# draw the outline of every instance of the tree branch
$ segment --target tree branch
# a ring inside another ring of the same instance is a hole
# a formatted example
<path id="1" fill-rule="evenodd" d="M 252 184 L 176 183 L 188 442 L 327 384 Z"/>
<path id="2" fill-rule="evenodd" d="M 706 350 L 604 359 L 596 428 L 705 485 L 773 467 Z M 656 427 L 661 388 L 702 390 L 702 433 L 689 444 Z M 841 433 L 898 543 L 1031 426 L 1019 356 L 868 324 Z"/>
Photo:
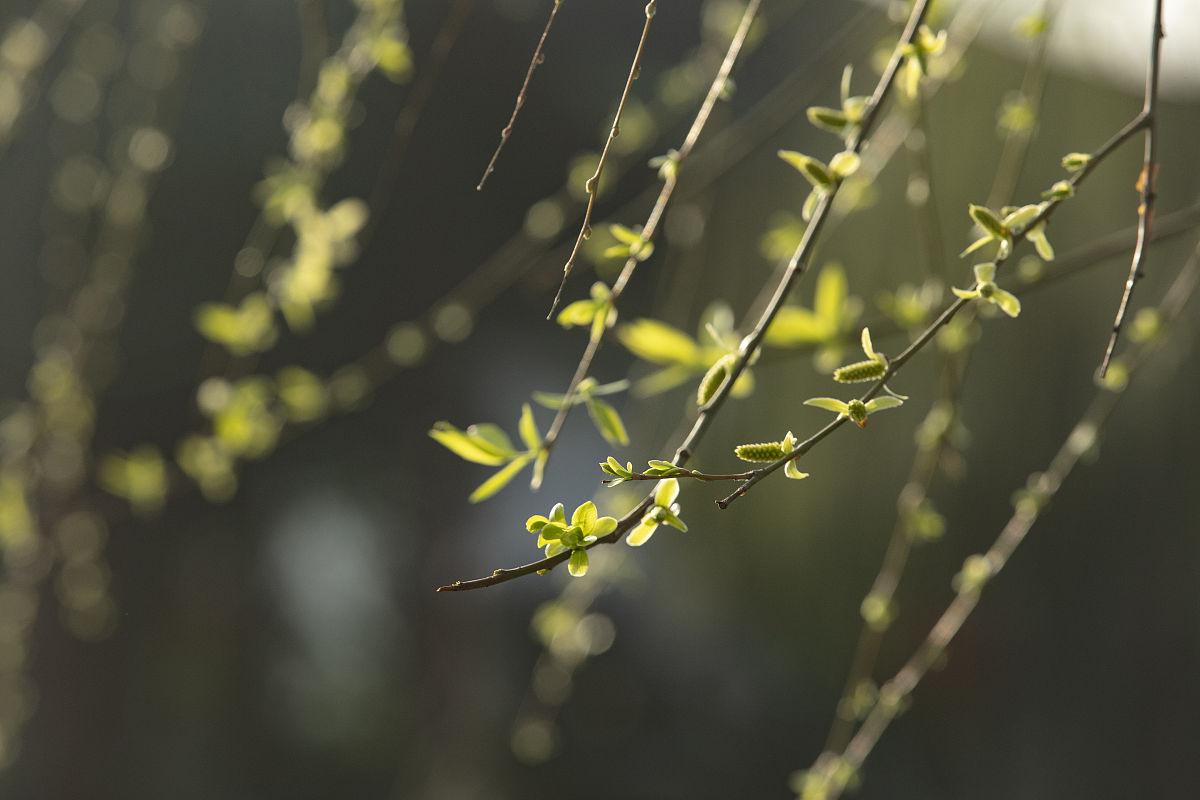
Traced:
<path id="1" fill-rule="evenodd" d="M 952 303 L 899 355 L 890 361 L 886 371 L 860 399 L 864 403 L 878 395 L 888 381 L 898 374 L 905 364 L 931 341 L 938 331 L 973 301 L 959 297 Z M 754 471 L 753 475 L 729 495 L 717 502 L 718 508 L 725 509 L 733 502 L 744 495 L 757 483 L 788 463 L 804 455 L 814 445 L 846 421 L 840 417 L 812 438 L 800 444 L 788 455 Z M 1092 154 L 1087 164 L 1069 179 L 1072 188 L 1079 186 L 1100 163 L 1146 124 L 1146 115 L 1143 111 L 1121 129 Z M 1046 201 L 1038 215 L 1025 226 L 1021 232 L 1013 237 L 1014 245 L 1025 238 L 1025 232 L 1048 220 L 1065 198 L 1056 197 Z M 994 261 L 997 271 L 1011 256 L 1011 248 L 1009 254 Z M 727 382 L 736 378 L 735 372 Z"/>
<path id="2" fill-rule="evenodd" d="M 675 157 L 675 169 L 665 174 L 663 186 L 641 230 L 643 241 L 651 242 L 664 215 L 678 182 L 678 170 L 693 150 L 728 80 L 761 4 L 761 0 L 750 0 L 745 9 L 740 22 L 716 75 Z M 573 406 L 571 402 L 580 384 L 587 376 L 604 338 L 612 327 L 607 325 L 596 334 L 591 336 L 564 395 L 565 399 L 559 408 L 543 441 L 543 448 L 548 452 L 553 448 L 565 424 Z M 609 301 L 611 309 L 616 307 L 639 262 L 632 254 L 627 259 L 611 290 Z"/>
<path id="3" fill-rule="evenodd" d="M 884 685 L 879 701 L 868 715 L 839 758 L 828 752 L 823 757 L 824 763 L 839 767 L 842 774 L 853 774 L 858 771 L 897 713 L 903 699 L 910 695 L 941 656 L 978 604 L 984 582 L 995 577 L 1003 568 L 1039 518 L 1040 511 L 1056 494 L 1092 443 L 1118 403 L 1121 393 L 1100 388 L 1093 400 L 1054 457 L 1046 471 L 1037 477 L 1038 501 L 1019 505 L 983 558 L 987 571 L 979 585 L 960 583 L 955 597 L 937 621 L 921 645 L 895 676 Z M 1200 282 L 1200 249 L 1199 245 L 1165 295 L 1159 307 L 1166 326 L 1176 321 Z M 1157 347 L 1158 341 L 1152 340 L 1139 347 L 1129 362 L 1128 375 L 1130 380 Z M 845 786 L 835 779 L 827 788 L 829 800 L 837 800 Z"/>
<path id="4" fill-rule="evenodd" d="M 672 463 L 679 467 L 684 465 L 720 410 L 751 355 L 757 351 L 767 330 L 787 296 L 806 271 L 808 257 L 839 188 L 835 185 L 818 203 L 806 232 L 789 262 L 769 302 L 749 335 L 743 339 L 726 380 L 717 388 L 708 404 L 701 408 L 690 430 L 676 450 Z M 903 58 L 903 47 L 913 39 L 928 10 L 930 0 L 916 0 L 903 32 L 864 112 L 858 132 L 847 143 L 847 149 L 856 153 L 862 149 L 877 118 L 882 104 L 893 84 Z M 441 587 L 437 591 L 461 591 L 495 585 L 534 572 L 550 569 L 568 558 L 570 554 L 565 552 L 509 570 L 497 570 L 488 577 L 470 581 L 460 581 Z M 617 542 L 637 523 L 653 501 L 652 493 L 619 520 L 615 530 L 590 546 Z M 838 426 L 840 421 L 829 425 L 809 440 L 814 444 Z"/>
<path id="5" fill-rule="evenodd" d="M 551 319 L 561 300 L 564 289 L 573 269 L 583 242 L 591 236 L 591 220 L 596 198 L 599 192 L 604 168 L 613 142 L 620 132 L 620 122 L 634 81 L 639 77 L 642 57 L 652 22 L 656 12 L 656 0 L 649 0 L 644 10 L 645 21 L 608 136 L 603 147 L 594 172 L 585 184 L 588 199 L 580 229 L 572 249 L 564 266 L 561 280 L 546 319 Z"/>
<path id="6" fill-rule="evenodd" d="M 553 4 L 543 30 L 529 64 L 522 84 L 516 97 L 510 117 L 500 134 L 500 139 L 476 187 L 476 191 L 482 191 L 487 180 L 494 170 L 501 153 L 511 135 L 520 112 L 526 101 L 528 89 L 535 71 L 544 61 L 544 48 L 563 0 L 553 0 Z"/>
<path id="7" fill-rule="evenodd" d="M 1138 181 L 1141 198 L 1138 209 L 1138 229 L 1137 242 L 1124 290 L 1116 314 L 1111 332 L 1099 370 L 1101 378 L 1106 374 L 1119 338 L 1136 283 L 1144 274 L 1146 247 L 1151 231 L 1153 209 L 1156 197 L 1155 187 L 1157 168 L 1156 118 L 1161 50 L 1161 41 L 1163 37 L 1162 18 L 1162 0 L 1156 0 L 1142 114 L 1144 119 L 1145 135 L 1143 166 Z"/>

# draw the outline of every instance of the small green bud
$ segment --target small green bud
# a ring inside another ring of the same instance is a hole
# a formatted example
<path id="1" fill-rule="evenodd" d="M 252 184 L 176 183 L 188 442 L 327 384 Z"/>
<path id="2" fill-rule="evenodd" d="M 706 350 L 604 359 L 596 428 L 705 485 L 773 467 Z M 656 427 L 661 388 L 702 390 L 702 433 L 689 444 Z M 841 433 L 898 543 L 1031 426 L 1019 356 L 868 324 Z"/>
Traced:
<path id="1" fill-rule="evenodd" d="M 709 402 L 726 379 L 731 371 L 735 358 L 732 354 L 727 354 L 719 359 L 711 366 L 702 379 L 697 390 L 697 406 L 704 406 Z"/>
<path id="2" fill-rule="evenodd" d="M 893 604 L 887 598 L 872 592 L 866 596 L 860 605 L 860 614 L 869 628 L 876 632 L 882 632 L 887 630 L 895 616 Z"/>
<path id="3" fill-rule="evenodd" d="M 1087 167 L 1092 157 L 1089 153 L 1072 152 L 1063 157 L 1061 162 L 1063 167 L 1070 172 L 1077 172 L 1082 170 Z"/>
<path id="4" fill-rule="evenodd" d="M 864 403 L 860 400 L 856 398 L 847 402 L 847 417 L 861 428 L 865 428 L 868 417 L 868 412 Z"/>
<path id="5" fill-rule="evenodd" d="M 1075 187 L 1069 180 L 1061 180 L 1054 183 L 1049 190 L 1043 192 L 1042 197 L 1046 199 L 1066 199 L 1074 196 L 1075 192 Z"/>
<path id="6" fill-rule="evenodd" d="M 961 593 L 976 593 L 981 590 L 994 573 L 993 565 L 988 557 L 984 555 L 972 555 L 965 560 L 962 569 L 955 577 L 953 583 L 955 590 Z"/>

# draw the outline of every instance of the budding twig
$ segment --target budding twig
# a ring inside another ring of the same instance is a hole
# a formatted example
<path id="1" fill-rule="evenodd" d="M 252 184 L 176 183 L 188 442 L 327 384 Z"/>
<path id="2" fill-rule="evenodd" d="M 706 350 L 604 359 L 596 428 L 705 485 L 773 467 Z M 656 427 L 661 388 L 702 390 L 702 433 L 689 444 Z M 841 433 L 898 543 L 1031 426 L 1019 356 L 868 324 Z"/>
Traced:
<path id="1" fill-rule="evenodd" d="M 982 589 L 980 585 L 960 585 L 957 593 L 914 654 L 882 688 L 880 701 L 875 705 L 841 755 L 826 761 L 838 764 L 851 775 L 859 769 L 896 715 L 903 699 L 909 696 L 941 656 L 978 604 Z M 1061 488 L 1117 405 L 1122 393 L 1101 388 L 1037 482 L 1042 499 L 1039 503 L 1020 504 L 982 559 L 987 571 L 984 580 L 991 580 L 1002 570 L 1039 517 L 1041 509 Z M 1200 282 L 1200 247 L 1196 248 L 1158 307 L 1167 326 L 1178 318 Z M 1129 379 L 1156 349 L 1157 342 L 1150 341 L 1138 348 L 1128 365 Z M 835 800 L 844 787 L 834 780 L 828 787 L 828 799 Z"/>
<path id="2" fill-rule="evenodd" d="M 588 198 L 582 223 L 572 249 L 564 266 L 561 280 L 546 319 L 551 319 L 559 304 L 567 282 L 573 269 L 583 242 L 591 236 L 591 220 L 596 198 L 600 189 L 600 183 L 612 144 L 620 132 L 620 122 L 633 84 L 640 74 L 642 56 L 652 22 L 656 12 L 656 0 L 650 0 L 644 8 L 645 21 L 608 136 L 603 147 L 594 172 L 584 185 Z"/>
<path id="3" fill-rule="evenodd" d="M 510 117 L 500 134 L 500 139 L 476 187 L 476 191 L 482 191 L 487 180 L 494 170 L 499 157 L 512 133 L 519 114 L 527 99 L 527 92 L 535 71 L 544 61 L 544 48 L 563 0 L 553 0 L 553 4 L 543 30 L 529 64 L 522 84 L 516 97 Z"/>
<path id="4" fill-rule="evenodd" d="M 765 308 L 750 334 L 743 340 L 726 380 L 716 390 L 709 401 L 699 412 L 690 430 L 676 450 L 672 463 L 682 467 L 691 456 L 721 408 L 750 357 L 760 346 L 768 328 L 790 292 L 806 271 L 808 260 L 823 222 L 827 217 L 838 188 L 836 184 L 818 203 L 804 236 L 796 249 Z M 862 149 L 876 121 L 882 104 L 894 83 L 903 58 L 903 46 L 911 42 L 928 11 L 930 0 L 917 0 L 912 9 L 902 35 L 864 111 L 858 131 L 847 143 L 847 150 L 856 153 Z M 437 591 L 461 591 L 496 585 L 525 575 L 550 569 L 569 558 L 565 552 L 515 568 L 495 570 L 490 576 L 470 581 L 460 581 L 441 587 Z M 618 521 L 617 528 L 591 545 L 609 544 L 617 542 L 638 523 L 653 501 L 652 493 Z M 839 419 L 817 437 L 827 435 L 841 423 Z M 776 462 L 781 468 L 785 462 Z"/>
<path id="5" fill-rule="evenodd" d="M 1135 285 L 1144 274 L 1146 246 L 1150 236 L 1154 203 L 1156 198 L 1155 186 L 1157 174 L 1156 118 L 1162 37 L 1162 0 L 1155 1 L 1150 53 L 1148 62 L 1143 109 L 1141 115 L 1144 120 L 1145 136 L 1143 165 L 1138 181 L 1139 197 L 1137 243 L 1130 266 L 1130 270 L 1116 314 L 1111 332 L 1099 370 L 1101 378 L 1106 374 L 1118 341 Z"/>
<path id="6" fill-rule="evenodd" d="M 911 358 L 919 352 L 933 339 L 937 332 L 969 304 L 971 300 L 960 297 L 955 300 L 899 355 L 890 361 L 886 371 L 860 399 L 864 403 L 881 393 L 886 383 L 896 375 Z M 798 445 L 792 453 L 757 470 L 733 492 L 717 502 L 718 508 L 725 509 L 733 502 L 744 495 L 757 483 L 788 463 L 801 457 L 818 442 L 846 421 L 845 417 L 839 417 L 812 437 Z M 1142 128 L 1147 121 L 1144 111 L 1129 122 L 1093 153 L 1087 163 L 1068 180 L 1073 188 L 1079 186 L 1103 160 Z M 1024 229 L 1013 237 L 1014 242 L 1024 239 L 1027 231 L 1048 220 L 1063 201 L 1060 196 L 1047 200 L 1035 217 L 1027 223 Z M 1006 254 L 998 256 L 994 262 L 997 269 L 1011 257 L 1011 250 Z M 807 230 L 811 231 L 818 221 L 815 217 Z M 731 384 L 734 375 L 726 381 Z"/>
<path id="7" fill-rule="evenodd" d="M 674 159 L 674 168 L 664 175 L 662 188 L 641 230 L 642 240 L 651 243 L 678 183 L 678 170 L 691 153 L 700 137 L 727 82 L 761 4 L 761 0 L 750 0 L 745 9 L 740 22 L 716 75 Z M 573 398 L 581 382 L 587 377 L 593 362 L 610 327 L 606 326 L 590 338 L 564 395 L 566 399 L 559 408 L 543 442 L 546 451 L 550 451 L 558 439 L 573 406 L 569 401 Z M 614 308 L 625 290 L 639 262 L 636 256 L 630 254 L 611 289 L 609 304 Z"/>

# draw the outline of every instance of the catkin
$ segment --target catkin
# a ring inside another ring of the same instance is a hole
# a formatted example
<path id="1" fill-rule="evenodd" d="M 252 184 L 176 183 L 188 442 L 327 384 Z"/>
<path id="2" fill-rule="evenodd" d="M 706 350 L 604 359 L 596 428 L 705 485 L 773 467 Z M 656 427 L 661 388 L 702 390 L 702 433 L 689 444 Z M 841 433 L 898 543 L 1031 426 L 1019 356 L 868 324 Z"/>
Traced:
<path id="1" fill-rule="evenodd" d="M 834 380 L 841 383 L 854 383 L 875 380 L 883 376 L 886 370 L 886 366 L 883 362 L 876 360 L 867 360 L 847 365 L 836 369 L 833 375 Z"/>
<path id="2" fill-rule="evenodd" d="M 767 443 L 754 443 L 738 445 L 735 449 L 735 455 L 738 459 L 749 462 L 772 462 L 784 457 L 786 453 L 782 442 L 769 442 Z"/>

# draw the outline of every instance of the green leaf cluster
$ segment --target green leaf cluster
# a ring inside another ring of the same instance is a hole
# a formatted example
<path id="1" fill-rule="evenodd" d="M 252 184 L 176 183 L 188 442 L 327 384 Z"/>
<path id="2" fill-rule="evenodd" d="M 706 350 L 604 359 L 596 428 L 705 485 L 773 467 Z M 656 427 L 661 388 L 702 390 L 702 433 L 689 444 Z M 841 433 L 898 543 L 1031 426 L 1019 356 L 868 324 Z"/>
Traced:
<path id="1" fill-rule="evenodd" d="M 668 478 L 659 482 L 652 498 L 652 504 L 637 526 L 629 534 L 626 540 L 629 545 L 636 547 L 644 545 L 653 535 L 659 526 L 665 524 L 685 533 L 689 527 L 679 518 L 680 506 L 676 501 L 680 490 L 678 478 Z"/>
<path id="2" fill-rule="evenodd" d="M 607 248 L 603 254 L 605 258 L 633 258 L 640 262 L 646 261 L 654 252 L 654 243 L 644 238 L 640 231 L 618 224 L 609 225 L 609 231 L 618 243 Z"/>
<path id="3" fill-rule="evenodd" d="M 727 356 L 737 356 L 740 340 L 733 329 L 733 313 L 725 304 L 714 304 L 704 314 L 698 338 L 694 339 L 680 330 L 661 321 L 643 318 L 620 326 L 617 331 L 618 339 L 628 350 L 640 359 L 663 367 L 635 383 L 633 392 L 640 397 L 652 396 L 672 389 L 697 375 L 706 375 L 720 363 L 725 370 L 732 362 Z M 753 391 L 754 379 L 750 369 L 743 369 L 730 391 L 733 397 L 745 397 Z M 756 353 L 749 362 L 756 360 Z"/>
<path id="4" fill-rule="evenodd" d="M 610 289 L 604 282 L 594 282 L 590 290 L 590 298 L 573 302 L 564 307 L 557 317 L 558 324 L 565 328 L 589 326 L 591 339 L 598 339 L 606 328 L 616 322 L 617 312 L 612 302 Z"/>
<path id="5" fill-rule="evenodd" d="M 870 100 L 868 96 L 851 96 L 850 91 L 852 76 L 852 66 L 848 66 L 844 69 L 841 84 L 840 109 L 818 106 L 809 107 L 806 112 L 810 123 L 819 128 L 835 134 L 844 141 L 849 140 L 858 130 Z"/>
<path id="6" fill-rule="evenodd" d="M 857 153 L 849 150 L 837 153 L 828 165 L 817 159 L 792 150 L 780 150 L 776 155 L 799 171 L 813 188 L 802 207 L 802 218 L 806 221 L 810 221 L 820 200 L 834 191 L 841 182 L 855 173 L 861 164 L 861 160 Z"/>
<path id="7" fill-rule="evenodd" d="M 911 42 L 906 43 L 900 48 L 904 59 L 899 85 L 903 95 L 911 100 L 917 97 L 921 78 L 930 74 L 930 60 L 945 52 L 947 33 L 944 29 L 935 34 L 928 26 L 922 25 Z"/>
<path id="8" fill-rule="evenodd" d="M 849 419 L 861 428 L 866 428 L 870 414 L 883 410 L 899 407 L 904 402 L 900 397 L 886 395 L 874 398 L 866 402 L 856 399 L 845 401 L 827 397 L 809 398 L 804 404 L 836 413 L 841 417 Z"/>
<path id="9" fill-rule="evenodd" d="M 624 446 L 629 445 L 629 439 L 623 420 L 613 406 L 599 396 L 617 393 L 628 388 L 628 381 L 623 380 L 607 384 L 599 384 L 593 377 L 581 380 L 569 402 L 570 405 L 584 404 L 594 425 L 603 438 L 610 444 Z M 536 391 L 531 394 L 535 402 L 544 407 L 557 410 L 569 401 L 566 395 Z"/>
<path id="10" fill-rule="evenodd" d="M 1018 316 L 1021 310 L 1021 304 L 1019 298 L 1007 291 L 999 288 L 994 281 L 996 270 L 995 264 L 989 262 L 975 265 L 974 272 L 976 279 L 976 285 L 971 289 L 967 290 L 954 287 L 951 291 L 958 297 L 964 299 L 979 299 L 997 306 L 1007 315 L 1014 318 Z"/>
<path id="11" fill-rule="evenodd" d="M 474 490 L 468 498 L 471 503 L 481 502 L 497 493 L 530 464 L 534 464 L 530 487 L 535 489 L 540 486 L 548 453 L 545 449 L 530 406 L 525 403 L 518 424 L 519 436 L 526 449 L 518 450 L 503 429 L 493 423 L 482 423 L 469 426 L 466 430 L 461 430 L 445 421 L 436 422 L 428 435 L 464 460 L 488 466 L 502 467 Z"/>
<path id="12" fill-rule="evenodd" d="M 568 524 L 563 503 L 556 504 L 548 516 L 534 515 L 527 520 L 526 528 L 529 532 L 538 534 L 537 545 L 548 558 L 570 550 L 568 569 L 573 577 L 582 577 L 587 573 L 589 565 L 587 547 L 614 531 L 618 524 L 615 518 L 607 516 L 599 516 L 596 505 L 589 500 L 576 508 Z"/>
<path id="13" fill-rule="evenodd" d="M 603 482 L 610 487 L 615 487 L 629 481 L 634 480 L 635 473 L 631 461 L 623 465 L 610 455 L 607 460 L 600 463 L 601 470 L 610 477 Z M 648 468 L 641 474 L 658 477 L 671 477 L 686 474 L 685 470 L 669 461 L 652 459 L 648 461 Z"/>

